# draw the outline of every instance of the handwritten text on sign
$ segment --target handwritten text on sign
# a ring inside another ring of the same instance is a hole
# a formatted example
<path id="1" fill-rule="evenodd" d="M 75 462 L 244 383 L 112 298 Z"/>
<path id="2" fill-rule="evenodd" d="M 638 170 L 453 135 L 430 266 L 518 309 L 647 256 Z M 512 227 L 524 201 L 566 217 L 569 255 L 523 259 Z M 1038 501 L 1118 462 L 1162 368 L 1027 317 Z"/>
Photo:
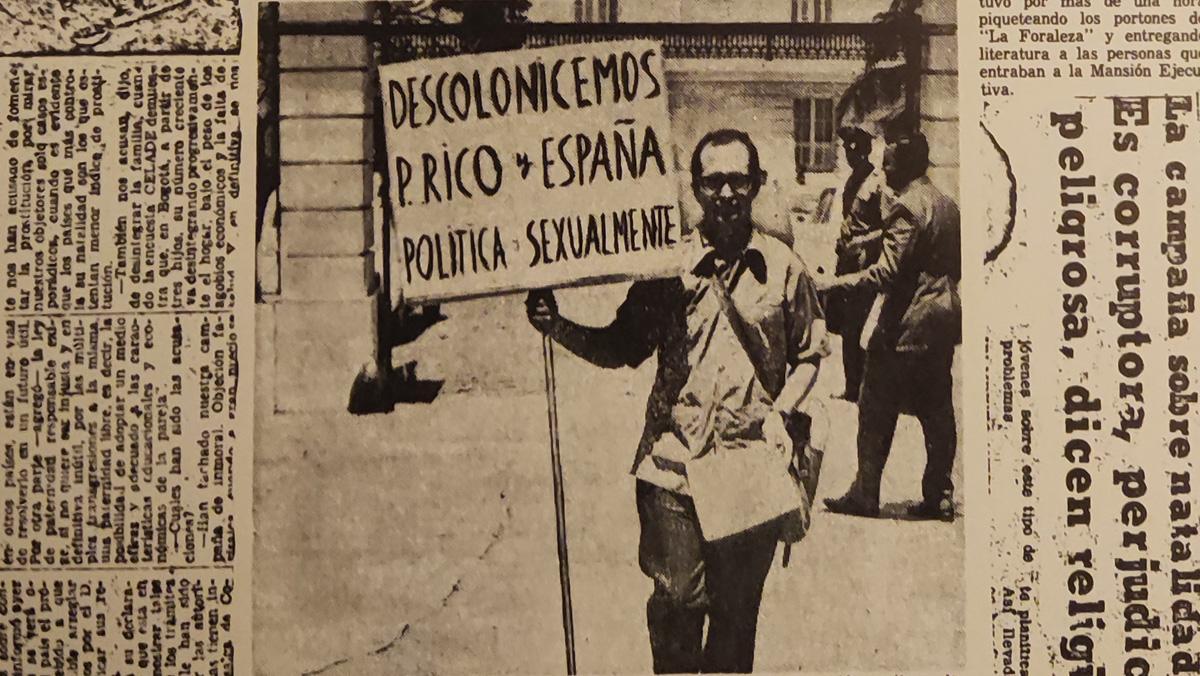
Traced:
<path id="1" fill-rule="evenodd" d="M 666 84 L 659 45 L 649 41 L 626 41 L 464 56 L 386 65 L 380 68 L 392 209 L 394 215 L 400 284 L 406 301 L 445 299 L 602 280 L 673 274 L 678 268 L 681 231 L 669 133 Z"/>

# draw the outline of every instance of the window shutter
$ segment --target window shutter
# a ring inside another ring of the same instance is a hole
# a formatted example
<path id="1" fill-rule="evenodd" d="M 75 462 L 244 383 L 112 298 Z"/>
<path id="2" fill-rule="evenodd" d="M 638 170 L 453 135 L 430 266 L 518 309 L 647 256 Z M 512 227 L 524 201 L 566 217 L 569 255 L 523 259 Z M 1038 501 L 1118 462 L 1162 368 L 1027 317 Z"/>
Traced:
<path id="1" fill-rule="evenodd" d="M 817 155 L 814 159 L 811 171 L 828 171 L 833 169 L 836 162 L 836 150 L 834 140 L 833 99 L 820 99 L 815 101 L 815 109 L 813 135 L 814 145 Z"/>
<path id="2" fill-rule="evenodd" d="M 793 112 L 794 126 L 795 162 L 796 177 L 799 181 L 812 163 L 811 151 L 812 131 L 812 98 L 800 98 L 794 100 Z"/>

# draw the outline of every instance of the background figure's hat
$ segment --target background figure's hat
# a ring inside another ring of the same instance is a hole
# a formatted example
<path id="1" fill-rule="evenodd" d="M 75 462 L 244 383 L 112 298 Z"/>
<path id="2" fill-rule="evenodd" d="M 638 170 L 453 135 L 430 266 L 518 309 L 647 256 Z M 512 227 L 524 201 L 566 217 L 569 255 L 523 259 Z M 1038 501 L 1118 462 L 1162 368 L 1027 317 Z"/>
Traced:
<path id="1" fill-rule="evenodd" d="M 905 81 L 906 70 L 904 66 L 890 66 L 870 69 L 849 86 L 835 106 L 835 119 L 839 127 L 853 127 L 861 129 L 874 136 L 881 136 L 890 123 L 905 116 L 907 99 Z"/>

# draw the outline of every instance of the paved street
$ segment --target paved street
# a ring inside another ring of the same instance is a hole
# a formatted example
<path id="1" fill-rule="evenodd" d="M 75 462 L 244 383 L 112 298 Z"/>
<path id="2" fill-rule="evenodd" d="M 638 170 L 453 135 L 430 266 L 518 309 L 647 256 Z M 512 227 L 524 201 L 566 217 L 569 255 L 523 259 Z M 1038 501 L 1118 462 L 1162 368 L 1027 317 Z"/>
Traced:
<path id="1" fill-rule="evenodd" d="M 256 442 L 255 662 L 261 674 L 562 673 L 564 668 L 545 405 L 538 338 L 531 330 L 514 326 L 505 352 L 493 351 L 490 366 L 467 344 L 480 336 L 462 327 L 486 314 L 448 305 L 449 320 L 421 339 L 419 368 L 424 377 L 446 379 L 442 394 L 430 405 L 400 405 L 392 414 L 356 417 L 343 413 L 261 416 Z M 794 550 L 789 568 L 776 566 L 767 580 L 756 663 L 761 671 L 953 670 L 964 652 L 961 518 L 955 524 L 846 517 L 820 511 L 808 538 Z M 643 605 L 651 584 L 636 568 L 637 519 L 629 470 L 654 361 L 635 371 L 601 371 L 558 351 L 558 377 L 578 660 L 580 672 L 646 672 L 650 664 Z M 917 497 L 924 452 L 916 421 L 904 417 L 885 480 L 884 498 L 892 514 Z M 840 494 L 850 482 L 854 465 L 855 407 L 843 401 L 830 402 L 835 431 L 822 478 L 821 494 Z M 566 295 L 562 307 L 569 316 L 611 313 L 611 297 L 592 305 Z M 840 361 L 835 353 L 819 387 L 825 397 L 841 388 Z M 511 323 L 520 320 L 519 297 L 494 306 Z"/>

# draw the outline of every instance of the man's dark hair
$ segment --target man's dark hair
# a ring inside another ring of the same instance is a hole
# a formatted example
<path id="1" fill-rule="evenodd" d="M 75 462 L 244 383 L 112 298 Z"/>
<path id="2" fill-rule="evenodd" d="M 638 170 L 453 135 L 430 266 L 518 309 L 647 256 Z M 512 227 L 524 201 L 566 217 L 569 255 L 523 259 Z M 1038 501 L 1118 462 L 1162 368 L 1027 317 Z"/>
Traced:
<path id="1" fill-rule="evenodd" d="M 699 179 L 702 170 L 701 165 L 701 152 L 710 145 L 715 146 L 726 145 L 732 143 L 740 143 L 747 148 L 749 156 L 749 169 L 751 177 L 762 177 L 762 172 L 758 150 L 748 134 L 741 130 L 725 128 L 712 131 L 704 135 L 697 144 L 693 152 L 691 160 L 691 172 L 693 184 Z"/>

